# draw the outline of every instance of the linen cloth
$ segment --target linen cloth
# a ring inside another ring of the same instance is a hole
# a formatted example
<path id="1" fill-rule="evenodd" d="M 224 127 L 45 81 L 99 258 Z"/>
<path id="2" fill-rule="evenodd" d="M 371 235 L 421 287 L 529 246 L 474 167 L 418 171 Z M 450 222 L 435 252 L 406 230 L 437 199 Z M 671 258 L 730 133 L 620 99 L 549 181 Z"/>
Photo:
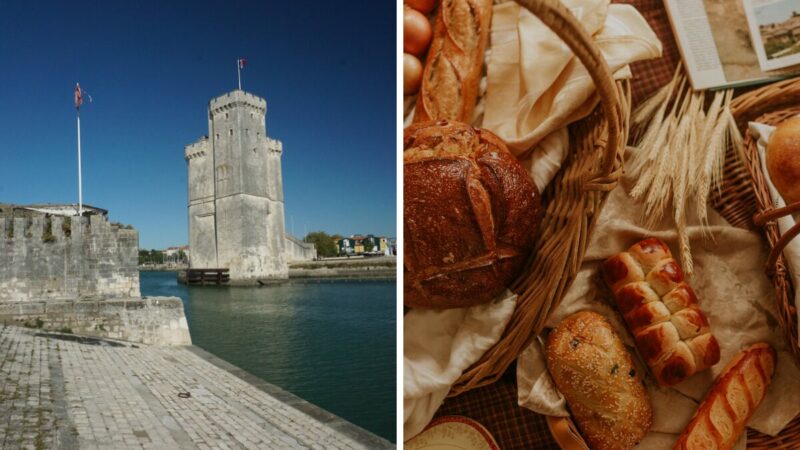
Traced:
<path id="1" fill-rule="evenodd" d="M 704 235 L 696 220 L 690 223 L 689 234 L 696 265 L 696 275 L 687 281 L 695 290 L 701 307 L 710 320 L 712 332 L 720 343 L 721 361 L 709 370 L 696 374 L 672 388 L 660 388 L 648 372 L 645 381 L 654 409 L 654 422 L 649 435 L 639 446 L 644 449 L 670 448 L 689 421 L 714 380 L 732 357 L 742 349 L 756 342 L 768 342 L 776 349 L 778 356 L 776 371 L 766 397 L 748 425 L 763 433 L 775 435 L 800 412 L 800 373 L 786 349 L 774 302 L 774 289 L 763 271 L 768 251 L 758 233 L 731 226 L 714 211 L 710 209 L 708 235 Z M 599 269 L 601 262 L 645 237 L 654 236 L 663 240 L 675 251 L 678 237 L 668 220 L 655 230 L 648 230 L 639 225 L 643 207 L 626 194 L 635 181 L 625 177 L 621 185 L 611 193 L 601 214 L 587 250 L 581 270 L 558 308 L 548 320 L 547 327 L 551 328 L 568 315 L 581 310 L 593 310 L 607 317 L 635 356 L 633 341 L 614 306 L 611 293 L 603 282 Z M 535 360 L 543 357 L 541 345 L 535 340 L 518 360 L 517 371 L 520 405 L 545 415 L 565 415 L 566 411 L 558 401 L 552 401 L 559 396 L 550 390 L 552 384 L 545 366 Z M 523 380 L 537 380 L 538 384 L 524 383 Z M 635 357 L 636 364 L 644 369 L 639 358 Z"/>
<path id="2" fill-rule="evenodd" d="M 551 114 L 558 114 L 558 120 L 547 120 L 545 126 L 537 126 L 535 139 L 525 138 L 530 145 L 541 144 L 521 161 L 542 191 L 560 167 L 568 147 L 567 125 L 588 115 L 597 104 L 592 81 L 587 72 L 558 37 L 529 12 L 513 2 L 496 4 L 493 11 L 491 42 L 488 54 L 486 89 L 482 103 L 477 110 L 486 127 L 487 118 L 497 119 L 502 114 L 525 114 L 541 118 L 535 110 L 547 104 Z M 412 310 L 404 316 L 404 441 L 420 432 L 430 421 L 458 377 L 499 339 L 514 308 L 516 297 L 509 291 L 489 304 L 471 308 L 442 311 Z M 616 77 L 622 78 L 631 76 L 627 64 L 660 55 L 661 44 L 640 14 L 629 5 L 609 5 L 608 0 L 564 0 L 566 4 L 595 38 Z M 545 95 L 550 102 L 533 102 L 526 108 L 496 110 L 503 102 L 525 103 Z M 510 91 L 524 86 L 540 86 L 533 94 L 514 99 L 508 95 Z M 511 124 L 519 120 L 514 115 L 504 117 Z M 517 77 L 518 81 L 502 82 L 506 76 Z M 546 65 L 535 62 L 543 58 L 552 63 Z M 515 144 L 519 150 L 524 143 L 519 139 Z M 514 58 L 520 61 L 514 74 Z"/>
<path id="3" fill-rule="evenodd" d="M 768 125 L 755 122 L 750 122 L 748 126 L 752 136 L 757 140 L 757 146 L 761 167 L 771 195 L 774 204 L 776 208 L 786 207 L 786 203 L 772 183 L 766 165 L 766 148 L 770 137 L 775 127 Z M 783 252 L 794 286 L 800 287 L 800 239 L 795 238 L 786 245 Z M 796 222 L 794 215 L 788 215 L 777 220 L 780 234 L 784 235 Z M 797 320 L 800 321 L 800 289 L 795 289 L 795 305 L 797 309 Z"/>

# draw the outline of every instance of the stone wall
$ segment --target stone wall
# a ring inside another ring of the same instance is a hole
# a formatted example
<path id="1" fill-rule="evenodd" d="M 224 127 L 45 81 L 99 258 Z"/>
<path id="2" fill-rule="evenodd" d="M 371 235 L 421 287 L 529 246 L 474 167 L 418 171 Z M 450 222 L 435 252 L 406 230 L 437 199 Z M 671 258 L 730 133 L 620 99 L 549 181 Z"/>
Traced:
<path id="1" fill-rule="evenodd" d="M 101 337 L 155 345 L 192 345 L 181 299 L 174 297 L 153 297 L 151 298 L 129 298 L 106 300 L 62 301 L 38 301 L 10 303 L 0 303 L 0 323 L 21 325 L 44 330 L 71 333 L 79 335 Z"/>
<path id="2" fill-rule="evenodd" d="M 95 215 L 88 217 L 64 217 L 60 216 L 4 219 L 0 219 L 0 302 L 16 302 L 135 297 L 140 297 L 138 263 L 138 231 L 112 226 L 104 216 Z"/>
<path id="3" fill-rule="evenodd" d="M 289 262 L 300 261 L 310 261 L 316 259 L 317 253 L 314 243 L 307 243 L 300 240 L 291 235 L 287 234 L 285 235 L 286 241 L 286 248 L 287 258 Z"/>

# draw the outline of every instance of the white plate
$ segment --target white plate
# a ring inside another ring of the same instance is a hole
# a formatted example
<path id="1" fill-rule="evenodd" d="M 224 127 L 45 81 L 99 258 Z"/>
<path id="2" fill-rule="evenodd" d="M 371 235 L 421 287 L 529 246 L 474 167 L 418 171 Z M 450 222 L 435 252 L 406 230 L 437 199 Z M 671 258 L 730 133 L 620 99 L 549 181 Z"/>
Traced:
<path id="1" fill-rule="evenodd" d="M 408 450 L 499 450 L 497 443 L 488 431 L 476 421 L 462 416 L 444 416 L 436 419 L 429 424 L 424 431 L 404 444 L 404 448 Z"/>

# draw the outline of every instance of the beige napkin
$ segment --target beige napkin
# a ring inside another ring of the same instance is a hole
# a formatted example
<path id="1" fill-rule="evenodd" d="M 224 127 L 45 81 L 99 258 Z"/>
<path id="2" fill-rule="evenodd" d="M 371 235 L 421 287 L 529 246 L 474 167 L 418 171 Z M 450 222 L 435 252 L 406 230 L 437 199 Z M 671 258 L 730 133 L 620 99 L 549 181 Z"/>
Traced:
<path id="1" fill-rule="evenodd" d="M 696 275 L 688 281 L 696 291 L 702 309 L 706 312 L 721 348 L 721 362 L 709 370 L 695 375 L 672 388 L 660 388 L 649 375 L 645 382 L 654 407 L 654 422 L 650 435 L 641 448 L 670 448 L 694 413 L 697 401 L 702 399 L 716 376 L 736 353 L 754 342 L 767 341 L 778 351 L 778 362 L 775 376 L 764 401 L 748 425 L 766 434 L 775 435 L 800 412 L 800 373 L 786 349 L 776 317 L 774 291 L 764 272 L 767 249 L 758 233 L 732 227 L 711 209 L 709 213 L 710 237 L 704 238 L 700 227 L 690 225 L 689 234 L 696 263 Z M 626 177 L 621 185 L 610 194 L 593 233 L 581 270 L 559 307 L 548 320 L 548 327 L 552 327 L 569 314 L 586 309 L 598 312 L 609 318 L 627 345 L 632 347 L 633 342 L 621 318 L 613 307 L 599 274 L 599 265 L 602 260 L 627 248 L 641 238 L 655 236 L 665 241 L 674 251 L 677 240 L 676 232 L 666 222 L 658 230 L 647 230 L 639 226 L 641 208 L 625 191 L 633 184 Z M 536 378 L 548 376 L 537 364 L 528 364 L 521 360 L 517 365 L 518 377 Z M 537 392 L 533 389 L 519 393 L 520 398 L 552 399 L 555 394 L 544 389 L 549 385 L 542 381 Z M 520 404 L 543 414 L 563 415 L 560 410 L 538 409 L 534 401 Z M 525 352 L 541 353 L 539 343 L 535 341 Z M 642 364 L 636 356 L 637 364 Z"/>
<path id="2" fill-rule="evenodd" d="M 757 146 L 761 167 L 771 195 L 774 204 L 776 208 L 786 207 L 786 203 L 772 183 L 766 165 L 766 148 L 770 137 L 775 127 L 768 125 L 754 122 L 750 122 L 749 125 L 750 132 L 757 141 Z M 793 282 L 794 286 L 800 286 L 800 239 L 796 238 L 788 243 L 783 251 Z M 791 215 L 777 219 L 780 235 L 785 234 L 796 222 L 795 217 Z M 797 307 L 798 321 L 800 321 L 800 289 L 795 289 L 795 306 Z"/>
<path id="3" fill-rule="evenodd" d="M 480 358 L 500 337 L 515 308 L 517 296 L 506 290 L 495 302 L 468 308 L 457 308 L 438 311 L 432 310 L 412 309 L 404 317 L 404 442 L 421 432 L 430 421 L 449 391 L 452 384 L 456 381 L 463 371 Z"/>
<path id="4" fill-rule="evenodd" d="M 491 54 L 487 64 L 487 86 L 482 126 L 494 132 L 504 140 L 516 155 L 526 153 L 548 135 L 589 114 L 597 104 L 593 81 L 586 69 L 559 38 L 535 16 L 515 1 L 494 6 L 491 35 Z M 616 79 L 631 77 L 627 64 L 661 56 L 661 43 L 639 12 L 630 5 L 610 4 L 608 0 L 562 0 L 594 39 Z"/>

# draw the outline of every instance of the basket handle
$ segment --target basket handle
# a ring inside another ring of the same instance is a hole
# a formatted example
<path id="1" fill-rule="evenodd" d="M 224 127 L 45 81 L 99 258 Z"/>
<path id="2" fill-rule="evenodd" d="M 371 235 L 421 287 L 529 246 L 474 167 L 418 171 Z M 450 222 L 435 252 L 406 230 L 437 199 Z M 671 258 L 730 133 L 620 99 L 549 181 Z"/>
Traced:
<path id="1" fill-rule="evenodd" d="M 519 4 L 527 9 L 536 16 L 556 34 L 572 51 L 586 68 L 596 87 L 606 118 L 608 135 L 600 175 L 590 182 L 592 188 L 599 188 L 608 182 L 607 178 L 612 174 L 617 156 L 623 144 L 620 101 L 614 80 L 609 67 L 591 37 L 570 11 L 558 0 L 516 0 Z"/>
<path id="2" fill-rule="evenodd" d="M 786 245 L 800 233 L 800 223 L 796 223 L 777 241 L 771 250 L 767 261 L 766 266 L 768 273 L 773 274 L 776 272 L 778 259 Z M 788 215 L 800 210 L 800 202 L 796 202 L 789 205 L 779 208 L 772 209 L 755 215 L 753 219 L 754 223 L 758 226 L 763 226 L 768 222 Z"/>

